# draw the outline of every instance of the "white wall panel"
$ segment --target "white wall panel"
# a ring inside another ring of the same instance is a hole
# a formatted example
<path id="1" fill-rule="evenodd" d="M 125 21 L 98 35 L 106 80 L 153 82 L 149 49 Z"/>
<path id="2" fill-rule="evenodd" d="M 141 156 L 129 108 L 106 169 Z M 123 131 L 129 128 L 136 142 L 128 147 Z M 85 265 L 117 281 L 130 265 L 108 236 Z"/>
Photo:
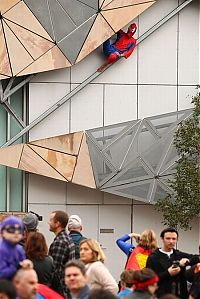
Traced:
<path id="1" fill-rule="evenodd" d="M 177 16 L 170 20 L 170 21 L 155 32 L 148 38 L 143 41 L 139 46 L 139 54 L 138 81 L 139 84 L 176 84 L 177 80 L 177 51 L 176 53 L 177 44 L 176 39 L 177 41 Z"/>
<path id="2" fill-rule="evenodd" d="M 101 192 L 95 189 L 92 189 L 69 183 L 68 185 L 67 183 L 67 204 L 102 204 L 103 202 L 103 192 Z"/>
<path id="3" fill-rule="evenodd" d="M 89 84 L 84 90 L 80 91 L 77 95 L 72 98 L 71 107 L 71 132 L 98 127 L 102 126 L 103 124 L 103 86 L 101 85 L 94 85 Z"/>
<path id="4" fill-rule="evenodd" d="M 82 220 L 83 230 L 82 232 L 85 237 L 89 238 L 93 238 L 97 240 L 99 239 L 99 206 L 95 206 L 91 205 L 90 206 L 82 205 L 68 205 L 67 208 L 67 212 L 69 216 L 74 214 L 78 215 L 81 219 Z"/>
<path id="5" fill-rule="evenodd" d="M 29 121 L 31 122 L 34 120 L 49 108 L 63 97 L 68 93 L 70 89 L 69 84 L 49 83 L 31 83 L 29 89 L 30 96 L 29 111 Z M 69 132 L 69 103 L 67 102 L 40 123 L 34 128 L 30 132 L 30 140 L 45 138 L 58 135 L 65 134 Z"/>
<path id="6" fill-rule="evenodd" d="M 141 35 L 154 25 L 163 18 L 176 8 L 178 5 L 178 0 L 172 0 L 168 1 L 164 0 L 159 0 L 154 4 L 152 6 L 139 16 L 139 35 Z M 150 39 L 153 37 L 149 37 Z"/>
<path id="7" fill-rule="evenodd" d="M 104 229 L 113 229 L 113 233 L 102 233 L 100 232 L 99 236 L 99 240 L 101 244 L 107 258 L 106 261 L 106 265 L 116 280 L 118 281 L 121 273 L 124 269 L 125 264 L 127 256 L 117 247 L 116 243 L 116 239 L 117 239 L 126 233 L 129 233 L 131 228 L 131 221 L 130 223 L 131 215 L 131 206 L 119 206 L 109 205 L 111 206 L 105 205 L 107 206 L 99 206 L 99 230 Z"/>
<path id="8" fill-rule="evenodd" d="M 137 119 L 137 86 L 131 85 L 106 85 L 105 87 L 104 116 L 104 124 L 107 125 L 123 122 L 130 120 Z"/>
<path id="9" fill-rule="evenodd" d="M 196 86 L 179 86 L 178 89 L 178 110 L 182 110 L 190 108 L 192 108 L 195 106 L 191 103 L 192 99 L 192 96 L 196 95 L 197 91 Z"/>
<path id="10" fill-rule="evenodd" d="M 179 23 L 180 21 L 179 28 L 180 32 L 179 33 L 179 50 L 178 54 L 179 64 L 179 84 L 183 84 L 187 85 L 192 84 L 199 84 L 199 38 L 199 1 L 191 1 L 193 2 L 180 12 Z"/>
<path id="11" fill-rule="evenodd" d="M 139 118 L 142 118 L 150 116 L 162 114 L 170 112 L 176 111 L 177 107 L 177 88 L 174 86 L 158 86 L 160 85 L 150 86 L 142 85 L 140 86 L 139 87 L 139 99 L 138 103 L 139 107 L 138 106 L 139 114 Z"/>
<path id="12" fill-rule="evenodd" d="M 104 204 L 114 204 L 125 205 L 129 204 L 128 205 L 132 204 L 132 200 L 128 198 L 123 197 L 104 192 L 104 196 L 103 201 Z"/>
<path id="13" fill-rule="evenodd" d="M 67 183 L 57 180 L 38 175 L 32 174 L 30 174 L 29 177 L 28 201 L 31 204 L 39 204 L 39 205 L 43 203 L 48 204 L 54 204 L 61 205 L 66 204 L 66 193 Z"/>
<path id="14" fill-rule="evenodd" d="M 70 81 L 70 68 L 62 68 L 64 69 L 60 69 L 46 72 L 36 74 L 31 81 L 32 82 L 49 82 L 56 83 L 54 82 L 61 83 L 69 83 Z"/>

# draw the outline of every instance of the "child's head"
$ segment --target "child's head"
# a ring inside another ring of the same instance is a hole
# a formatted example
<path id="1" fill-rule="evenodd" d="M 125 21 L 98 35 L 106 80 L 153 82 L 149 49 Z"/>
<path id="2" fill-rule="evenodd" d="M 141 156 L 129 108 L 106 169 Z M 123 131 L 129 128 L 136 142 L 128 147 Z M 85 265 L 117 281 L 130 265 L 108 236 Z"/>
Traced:
<path id="1" fill-rule="evenodd" d="M 9 242 L 13 244 L 17 244 L 22 238 L 24 229 L 23 224 L 20 218 L 13 216 L 8 216 L 10 217 L 6 217 L 2 222 L 0 228 L 1 228 L 1 232 L 2 238 L 6 239 Z"/>
<path id="2" fill-rule="evenodd" d="M 130 269 L 129 270 L 125 270 L 121 273 L 120 277 L 120 281 L 121 287 L 126 288 L 131 288 L 133 284 L 133 275 L 134 271 Z"/>

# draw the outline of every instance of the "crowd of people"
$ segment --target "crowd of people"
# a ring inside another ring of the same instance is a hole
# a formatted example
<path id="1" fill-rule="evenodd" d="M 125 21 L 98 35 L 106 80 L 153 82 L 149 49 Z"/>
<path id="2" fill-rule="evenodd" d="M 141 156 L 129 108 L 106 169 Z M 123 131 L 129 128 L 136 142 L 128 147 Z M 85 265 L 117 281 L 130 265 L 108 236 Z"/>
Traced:
<path id="1" fill-rule="evenodd" d="M 82 221 L 78 215 L 73 215 L 69 217 L 65 211 L 53 211 L 49 217 L 49 230 L 56 235 L 48 249 L 45 237 L 38 229 L 38 215 L 32 212 L 26 214 L 23 219 L 13 216 L 6 217 L 0 224 L 0 299 L 108 299 L 122 298 L 129 299 L 149 299 L 153 298 L 164 299 L 200 299 L 200 270 L 199 255 L 189 254 L 176 249 L 178 234 L 177 230 L 173 228 L 165 228 L 160 235 L 162 246 L 158 247 L 156 235 L 153 230 L 147 229 L 140 234 L 136 233 L 127 234 L 116 240 L 117 246 L 127 255 L 127 261 L 120 276 L 120 284 L 115 280 L 109 270 L 105 265 L 105 255 L 99 243 L 95 240 L 82 235 Z"/>

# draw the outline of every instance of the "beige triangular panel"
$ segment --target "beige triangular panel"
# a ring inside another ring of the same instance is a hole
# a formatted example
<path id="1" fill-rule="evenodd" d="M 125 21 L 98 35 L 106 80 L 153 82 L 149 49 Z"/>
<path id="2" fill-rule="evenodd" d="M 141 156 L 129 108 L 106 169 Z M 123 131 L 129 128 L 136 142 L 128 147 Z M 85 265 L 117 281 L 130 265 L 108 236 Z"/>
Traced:
<path id="1" fill-rule="evenodd" d="M 144 3 L 148 3 L 148 2 L 152 4 L 156 1 L 151 0 L 147 1 L 148 0 L 112 0 L 114 1 L 110 1 L 110 3 L 105 7 L 104 5 L 105 9 L 105 10 L 110 9 L 114 9 L 122 7 L 130 6 L 135 5 L 139 5 Z"/>
<path id="2" fill-rule="evenodd" d="M 79 55 L 76 62 L 78 62 L 81 60 L 96 48 L 112 35 L 115 33 L 105 20 L 101 15 L 102 14 L 98 14 L 98 15 L 87 38 Z M 98 31 L 98 35 L 97 33 Z"/>
<path id="3" fill-rule="evenodd" d="M 99 7 L 102 9 L 109 4 L 115 0 L 99 0 Z"/>
<path id="4" fill-rule="evenodd" d="M 48 39 L 48 40 L 52 41 L 51 37 L 49 35 L 42 26 L 39 22 L 26 5 L 22 0 L 21 2 L 14 7 L 12 9 L 5 13 L 4 17 L 5 17 L 11 21 L 12 21 L 17 24 L 32 31 L 41 36 Z"/>
<path id="5" fill-rule="evenodd" d="M 13 7 L 16 3 L 20 2 L 22 0 L 0 0 L 0 13 L 3 14 L 8 10 Z"/>
<path id="6" fill-rule="evenodd" d="M 27 30 L 22 27 L 15 24 L 11 22 L 6 20 L 6 23 L 18 38 L 33 58 L 36 59 L 42 55 L 54 46 L 55 44 L 42 37 L 38 36 L 38 35 Z"/>
<path id="7" fill-rule="evenodd" d="M 77 132 L 75 133 L 67 134 L 63 135 L 35 141 L 30 142 L 30 144 L 37 145 L 45 148 L 50 149 L 61 152 L 73 155 L 78 155 L 79 149 L 80 149 L 81 141 L 83 134 L 83 132 Z"/>
<path id="8" fill-rule="evenodd" d="M 148 2 L 148 3 L 132 6 L 131 6 L 120 8 L 113 10 L 103 11 L 101 12 L 102 14 L 108 22 L 109 23 L 111 24 L 113 29 L 117 32 L 132 20 L 139 15 L 153 4 L 155 2 Z M 116 10 L 117 12 L 117 18 L 116 15 Z"/>
<path id="9" fill-rule="evenodd" d="M 77 162 L 75 169 L 74 175 L 72 181 L 72 183 L 78 184 L 84 186 L 92 188 L 96 188 L 96 186 L 95 182 L 92 168 L 89 154 L 88 147 L 86 142 L 86 138 L 85 134 L 84 134 L 80 150 L 78 157 Z"/>
<path id="10" fill-rule="evenodd" d="M 7 51 L 4 37 L 3 32 L 2 25 L 0 21 L 0 73 L 1 73 L 8 76 L 12 76 L 10 66 L 8 55 Z"/>
<path id="11" fill-rule="evenodd" d="M 9 53 L 13 75 L 15 75 L 22 70 L 33 61 L 33 60 L 26 50 L 24 48 L 22 45 L 9 28 L 5 23 L 4 21 L 4 29 L 6 37 L 7 45 Z M 18 59 L 15 58 L 17 57 Z"/>
<path id="12" fill-rule="evenodd" d="M 69 181 L 71 181 L 74 170 L 74 169 L 76 162 L 76 156 L 66 154 L 52 150 L 48 150 L 48 149 L 29 144 L 30 149 L 31 148 L 53 167 L 55 169 Z"/>
<path id="13" fill-rule="evenodd" d="M 0 74 L 0 80 L 10 78 L 7 76 L 2 75 L 4 74 Z"/>
<path id="14" fill-rule="evenodd" d="M 63 68 L 71 66 L 71 65 L 69 62 L 57 46 L 55 46 L 47 52 L 34 62 L 26 68 L 21 72 L 19 74 L 20 76 L 25 75 L 32 73 L 42 72 L 50 70 Z"/>
<path id="15" fill-rule="evenodd" d="M 24 145 L 24 149 L 22 155 L 19 166 L 19 168 L 25 171 L 41 175 L 64 181 L 68 181 L 55 170 L 46 162 L 30 148 L 26 145 Z"/>
<path id="16" fill-rule="evenodd" d="M 0 148 L 0 164 L 11 167 L 16 168 L 18 168 L 19 163 L 23 147 L 23 144 L 19 144 L 19 145 L 10 146 L 5 148 Z"/>

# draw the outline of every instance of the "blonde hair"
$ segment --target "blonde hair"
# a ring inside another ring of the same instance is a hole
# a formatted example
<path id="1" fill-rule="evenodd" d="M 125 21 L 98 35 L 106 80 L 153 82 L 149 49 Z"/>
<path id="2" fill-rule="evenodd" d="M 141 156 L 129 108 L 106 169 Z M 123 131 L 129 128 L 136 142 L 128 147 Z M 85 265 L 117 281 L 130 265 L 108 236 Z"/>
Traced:
<path id="1" fill-rule="evenodd" d="M 103 263 L 104 262 L 106 258 L 104 253 L 100 246 L 100 245 L 96 240 L 92 239 L 85 239 L 80 242 L 80 247 L 81 249 L 81 245 L 85 243 L 89 246 L 93 253 L 93 258 L 91 262 L 100 261 Z"/>
<path id="2" fill-rule="evenodd" d="M 154 231 L 150 229 L 146 229 L 141 235 L 138 244 L 139 245 L 144 248 L 147 249 L 149 249 L 153 251 L 158 247 L 156 236 L 155 232 Z"/>

